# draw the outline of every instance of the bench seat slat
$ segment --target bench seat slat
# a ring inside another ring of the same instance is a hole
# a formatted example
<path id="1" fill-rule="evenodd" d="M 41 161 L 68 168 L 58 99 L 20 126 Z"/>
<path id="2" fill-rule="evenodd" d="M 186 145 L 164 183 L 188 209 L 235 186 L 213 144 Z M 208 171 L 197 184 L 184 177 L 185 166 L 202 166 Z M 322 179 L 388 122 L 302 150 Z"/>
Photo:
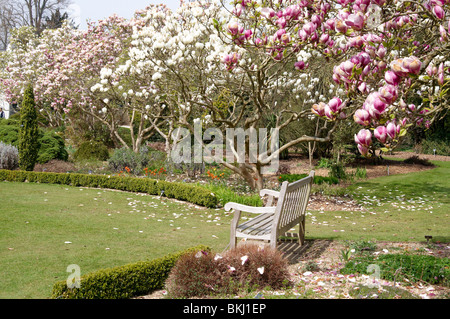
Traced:
<path id="1" fill-rule="evenodd" d="M 270 233 L 272 227 L 274 216 L 273 214 L 264 214 L 257 217 L 253 218 L 246 222 L 238 226 L 237 229 L 240 232 L 245 234 L 260 235 Z"/>

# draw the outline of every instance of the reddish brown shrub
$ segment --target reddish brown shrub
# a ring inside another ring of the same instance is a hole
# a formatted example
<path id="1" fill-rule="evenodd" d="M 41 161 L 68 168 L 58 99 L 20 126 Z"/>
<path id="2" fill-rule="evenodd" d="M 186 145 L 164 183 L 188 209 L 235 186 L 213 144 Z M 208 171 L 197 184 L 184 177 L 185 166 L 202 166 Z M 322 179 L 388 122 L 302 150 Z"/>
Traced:
<path id="1" fill-rule="evenodd" d="M 260 288 L 278 289 L 284 286 L 289 282 L 288 263 L 281 253 L 268 247 L 263 248 L 256 245 L 244 245 L 228 251 L 221 256 L 217 254 L 208 252 L 199 252 L 186 255 L 180 258 L 175 266 L 172 270 L 166 283 L 166 288 L 171 298 L 179 298 L 202 297 L 220 294 L 225 295 L 235 294 L 244 289 L 250 290 Z"/>

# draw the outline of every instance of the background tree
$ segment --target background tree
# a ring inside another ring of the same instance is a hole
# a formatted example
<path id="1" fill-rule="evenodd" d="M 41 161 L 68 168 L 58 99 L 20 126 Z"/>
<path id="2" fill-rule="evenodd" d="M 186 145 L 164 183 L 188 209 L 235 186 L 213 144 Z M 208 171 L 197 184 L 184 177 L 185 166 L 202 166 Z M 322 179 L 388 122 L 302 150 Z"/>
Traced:
<path id="1" fill-rule="evenodd" d="M 54 28 L 60 26 L 61 21 L 68 18 L 68 14 L 63 12 L 71 4 L 72 0 L 0 0 L 0 50 L 6 50 L 10 39 L 12 30 L 24 26 L 34 27 L 36 34 L 39 35 L 48 27 Z"/>
<path id="2" fill-rule="evenodd" d="M 33 171 L 37 160 L 39 148 L 39 144 L 38 140 L 39 136 L 37 115 L 34 98 L 33 87 L 29 85 L 25 91 L 20 116 L 19 145 L 19 168 L 26 171 Z"/>

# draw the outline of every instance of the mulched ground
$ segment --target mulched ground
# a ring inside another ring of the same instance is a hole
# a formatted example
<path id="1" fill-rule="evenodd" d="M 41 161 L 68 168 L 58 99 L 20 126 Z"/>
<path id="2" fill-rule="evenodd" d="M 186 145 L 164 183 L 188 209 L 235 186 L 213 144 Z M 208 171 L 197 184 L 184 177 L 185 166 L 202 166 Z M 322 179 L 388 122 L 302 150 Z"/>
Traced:
<path id="1" fill-rule="evenodd" d="M 306 294 L 315 299 L 379 299 L 390 288 L 394 287 L 401 291 L 407 292 L 416 298 L 425 299 L 448 299 L 450 295 L 450 288 L 433 285 L 422 282 L 417 283 L 397 282 L 396 283 L 360 274 L 344 275 L 339 272 L 344 266 L 341 257 L 341 251 L 348 248 L 341 242 L 328 240 L 307 240 L 305 245 L 301 247 L 297 243 L 285 242 L 280 244 L 279 249 L 284 252 L 291 264 L 289 269 L 294 288 L 289 290 L 271 291 L 262 291 L 259 297 L 284 296 L 303 298 Z M 377 242 L 377 248 L 374 254 L 382 254 L 395 253 L 400 254 L 404 252 L 431 255 L 441 257 L 450 257 L 450 244 L 438 244 L 428 245 L 424 243 L 407 243 Z M 136 298 L 137 299 L 161 299 L 166 298 L 166 290 L 158 290 L 149 295 Z M 369 295 L 359 295 L 358 290 L 365 286 L 376 287 Z M 232 296 L 229 298 L 252 298 L 252 296 Z M 398 294 L 394 299 L 400 299 L 402 295 Z"/>

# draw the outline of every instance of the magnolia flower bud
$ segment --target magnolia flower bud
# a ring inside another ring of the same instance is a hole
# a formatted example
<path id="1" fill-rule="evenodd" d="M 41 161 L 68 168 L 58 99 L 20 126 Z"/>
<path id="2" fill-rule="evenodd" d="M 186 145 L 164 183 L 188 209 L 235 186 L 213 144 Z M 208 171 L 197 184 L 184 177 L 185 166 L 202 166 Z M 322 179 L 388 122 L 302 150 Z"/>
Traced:
<path id="1" fill-rule="evenodd" d="M 368 152 L 368 148 L 360 144 L 357 145 L 359 152 L 362 154 L 360 155 L 367 156 Z"/>
<path id="2" fill-rule="evenodd" d="M 444 65 L 445 64 L 441 63 L 438 70 L 438 84 L 442 86 L 444 83 Z"/>
<path id="3" fill-rule="evenodd" d="M 334 97 L 328 104 L 332 112 L 336 113 L 341 111 L 343 106 L 343 104 L 340 98 L 336 97 Z"/>
<path id="4" fill-rule="evenodd" d="M 445 13 L 442 7 L 438 5 L 435 5 L 432 10 L 435 15 L 438 19 L 443 19 L 445 15 Z"/>

